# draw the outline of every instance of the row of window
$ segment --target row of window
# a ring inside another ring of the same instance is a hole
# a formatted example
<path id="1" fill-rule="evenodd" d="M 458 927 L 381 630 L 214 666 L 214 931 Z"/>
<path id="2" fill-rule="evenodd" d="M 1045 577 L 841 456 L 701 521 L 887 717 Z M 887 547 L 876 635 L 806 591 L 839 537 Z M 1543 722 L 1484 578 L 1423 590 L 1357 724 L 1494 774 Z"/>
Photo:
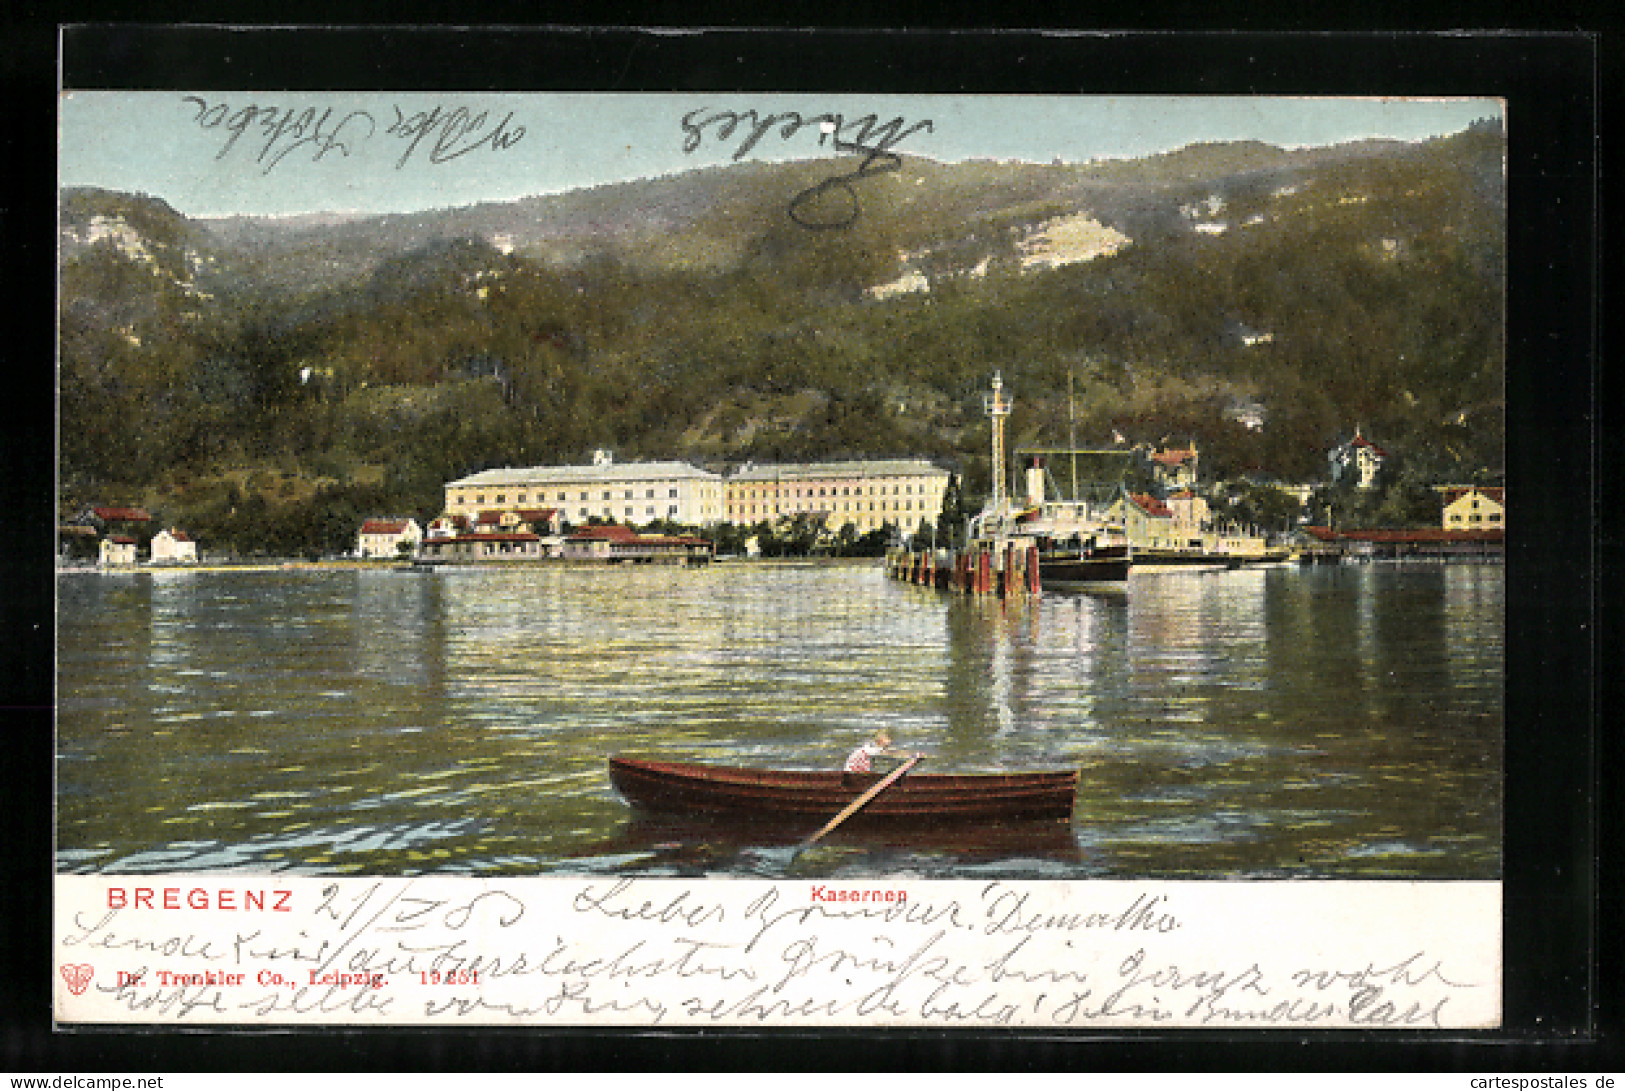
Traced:
<path id="1" fill-rule="evenodd" d="M 816 497 L 837 496 L 865 495 L 864 486 L 819 487 L 816 492 Z M 746 489 L 744 495 L 750 498 L 773 497 L 781 492 L 787 497 L 792 495 L 789 489 L 776 487 L 763 487 Z M 906 485 L 893 485 L 890 490 L 892 495 L 912 495 L 915 491 L 913 484 Z M 815 494 L 810 486 L 804 491 L 800 488 L 796 488 L 793 493 L 793 498 L 812 498 Z M 885 485 L 871 486 L 869 495 L 885 495 L 887 490 Z M 922 484 L 919 491 L 923 496 L 927 491 L 927 486 Z"/>
<path id="2" fill-rule="evenodd" d="M 886 486 L 871 486 L 866 495 L 864 486 L 818 487 L 815 495 L 813 487 L 795 488 L 793 498 L 807 498 L 833 496 L 886 495 Z M 536 503 L 544 504 L 549 502 L 549 493 L 539 489 L 532 500 L 530 492 L 517 492 L 511 501 L 516 504 Z M 486 493 L 467 493 L 459 493 L 454 501 L 461 505 L 483 505 L 488 502 Z M 782 490 L 763 487 L 748 490 L 744 495 L 754 498 L 769 497 L 777 494 Z M 913 495 L 916 491 L 912 484 L 891 486 L 891 495 Z M 490 502 L 497 505 L 509 504 L 508 493 L 494 493 Z M 569 492 L 562 490 L 556 494 L 556 502 L 562 504 L 569 502 Z M 674 499 L 680 495 L 678 487 L 666 487 L 667 497 Z M 643 495 L 647 499 L 653 499 L 658 491 L 654 488 L 646 488 Z M 578 501 L 587 501 L 590 497 L 590 490 L 581 490 L 578 495 Z M 603 501 L 612 499 L 613 490 L 603 489 L 600 497 Z M 624 491 L 623 499 L 634 499 L 635 490 L 627 487 Z M 919 491 L 922 496 L 928 492 L 928 486 L 921 484 Z M 790 490 L 784 488 L 783 495 L 791 496 Z"/>
<path id="3" fill-rule="evenodd" d="M 873 501 L 869 502 L 866 509 L 862 503 L 844 502 L 837 506 L 832 506 L 830 510 L 848 511 L 897 511 L 906 510 L 912 512 L 915 506 L 912 500 L 897 502 L 892 502 L 888 510 L 887 502 L 881 501 L 878 505 Z M 781 510 L 780 506 L 763 503 L 759 506 L 755 504 L 732 506 L 728 508 L 729 515 L 756 515 L 760 506 L 760 514 L 778 514 Z M 919 506 L 922 512 L 927 510 L 927 504 L 922 500 Z M 797 505 L 793 510 L 807 510 Z"/>
<path id="4" fill-rule="evenodd" d="M 513 502 L 517 504 L 530 503 L 529 494 L 521 492 L 515 495 Z M 491 502 L 500 505 L 509 503 L 507 494 L 497 493 Z M 472 503 L 476 505 L 487 504 L 486 493 L 474 494 Z M 539 504 L 548 503 L 548 495 L 544 492 L 538 491 L 533 502 Z M 455 503 L 463 505 L 470 504 L 468 493 L 458 494 Z M 557 495 L 557 502 L 561 504 L 567 503 L 569 499 L 568 492 L 560 491 Z M 677 498 L 680 490 L 671 486 L 667 491 L 668 498 Z M 648 487 L 645 491 L 645 498 L 650 499 L 656 497 L 656 489 Z M 606 489 L 601 492 L 601 500 L 612 500 L 612 491 Z M 590 496 L 589 491 L 583 489 L 579 494 L 579 501 L 588 501 Z M 624 499 L 634 499 L 635 490 L 627 488 L 624 492 Z"/>
<path id="5" fill-rule="evenodd" d="M 578 508 L 578 515 L 580 519 L 584 520 L 595 514 L 606 519 L 614 517 L 614 511 L 606 505 L 602 510 L 594 512 L 585 507 Z M 668 505 L 666 511 L 666 518 L 674 520 L 679 516 L 679 507 L 675 505 Z M 657 509 L 655 505 L 649 505 L 644 508 L 643 515 L 648 519 L 655 519 Z M 634 507 L 626 506 L 623 512 L 623 518 L 629 521 L 637 517 Z"/>

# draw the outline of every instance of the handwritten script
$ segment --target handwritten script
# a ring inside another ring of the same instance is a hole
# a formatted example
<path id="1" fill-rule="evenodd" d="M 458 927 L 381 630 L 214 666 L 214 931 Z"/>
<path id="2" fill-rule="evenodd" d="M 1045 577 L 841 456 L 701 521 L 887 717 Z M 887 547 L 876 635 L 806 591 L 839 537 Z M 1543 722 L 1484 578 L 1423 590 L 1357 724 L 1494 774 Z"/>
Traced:
<path id="1" fill-rule="evenodd" d="M 875 113 L 851 120 L 836 112 L 807 116 L 795 111 L 759 114 L 756 110 L 736 111 L 701 108 L 686 113 L 681 120 L 684 153 L 693 154 L 708 136 L 722 144 L 739 137 L 731 155 L 734 162 L 744 158 L 771 134 L 787 142 L 805 129 L 816 129 L 818 146 L 862 157 L 854 169 L 832 176 L 798 193 L 790 202 L 787 214 L 801 227 L 817 230 L 849 227 L 857 221 L 860 210 L 855 181 L 901 170 L 902 159 L 893 149 L 915 133 L 935 129 L 929 118 L 905 125 L 904 117 L 895 117 L 883 123 Z"/>
<path id="2" fill-rule="evenodd" d="M 193 110 L 192 120 L 199 129 L 216 134 L 221 142 L 214 158 L 224 160 L 238 149 L 267 175 L 292 157 L 304 162 L 319 163 L 331 155 L 347 158 L 368 141 L 381 136 L 400 150 L 393 167 L 402 169 L 416 156 L 439 166 L 477 151 L 503 152 L 525 138 L 525 126 L 514 124 L 512 111 L 498 119 L 493 111 L 439 105 L 410 113 L 392 105 L 392 117 L 381 118 L 366 110 L 342 111 L 332 106 L 299 108 L 276 104 L 215 102 L 189 94 L 179 101 Z"/>
<path id="3" fill-rule="evenodd" d="M 1434 892 L 1436 904 L 1419 918 L 1414 890 L 1394 902 L 1391 892 L 1408 884 L 1257 884 L 918 882 L 903 901 L 829 903 L 810 899 L 811 883 L 789 881 L 366 879 L 278 878 L 267 883 L 288 892 L 292 913 L 215 908 L 272 904 L 265 892 L 213 890 L 220 880 L 187 876 L 167 909 L 161 892 L 126 889 L 127 877 L 59 876 L 57 959 L 85 989 L 59 987 L 58 1016 L 65 1021 L 349 1024 L 872 1025 L 1084 1028 L 1090 1026 L 1404 1028 L 1494 1026 L 1498 1018 L 1498 888 L 1493 884 L 1409 884 Z M 1351 885 L 1366 927 L 1358 941 L 1336 935 L 1335 922 L 1347 920 Z"/>

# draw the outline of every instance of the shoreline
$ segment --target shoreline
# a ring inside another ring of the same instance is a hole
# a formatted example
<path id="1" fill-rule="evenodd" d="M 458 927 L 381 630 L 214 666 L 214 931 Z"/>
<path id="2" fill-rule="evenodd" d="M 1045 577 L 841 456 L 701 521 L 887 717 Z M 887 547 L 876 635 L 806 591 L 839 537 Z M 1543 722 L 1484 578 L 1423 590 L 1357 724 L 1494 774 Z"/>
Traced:
<path id="1" fill-rule="evenodd" d="M 527 561 L 481 561 L 422 563 L 411 560 L 391 560 L 257 561 L 184 564 L 100 566 L 96 565 L 56 565 L 56 575 L 134 575 L 185 572 L 220 573 L 253 573 L 303 571 L 431 571 L 439 569 L 557 567 L 584 568 L 651 567 L 647 565 L 584 559 L 541 558 Z M 675 564 L 666 567 L 709 567 L 714 564 L 774 567 L 821 567 L 876 565 L 884 558 L 860 557 L 781 557 L 769 558 L 727 557 L 698 566 Z"/>

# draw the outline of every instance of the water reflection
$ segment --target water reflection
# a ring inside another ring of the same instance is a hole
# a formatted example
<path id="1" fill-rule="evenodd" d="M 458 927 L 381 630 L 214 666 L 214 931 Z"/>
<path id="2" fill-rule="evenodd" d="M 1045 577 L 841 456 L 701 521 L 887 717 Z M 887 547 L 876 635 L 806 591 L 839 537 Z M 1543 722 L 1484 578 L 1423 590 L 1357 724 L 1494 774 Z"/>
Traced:
<path id="1" fill-rule="evenodd" d="M 1159 875 L 1491 876 L 1499 873 L 1503 571 L 1496 566 L 1387 566 L 1134 574 L 1126 592 L 1046 594 L 1033 602 L 974 601 L 889 582 L 873 567 L 720 565 L 705 569 L 511 569 L 72 575 L 60 583 L 59 862 L 66 869 L 288 868 L 312 871 L 533 873 L 581 869 L 750 871 L 746 849 L 774 840 L 768 828 L 654 827 L 626 808 L 608 784 L 604 759 L 615 752 L 786 768 L 835 768 L 854 744 L 882 725 L 937 772 L 1080 767 L 1079 804 L 1071 827 L 911 832 L 906 838 L 853 834 L 803 864 L 832 873 Z"/>

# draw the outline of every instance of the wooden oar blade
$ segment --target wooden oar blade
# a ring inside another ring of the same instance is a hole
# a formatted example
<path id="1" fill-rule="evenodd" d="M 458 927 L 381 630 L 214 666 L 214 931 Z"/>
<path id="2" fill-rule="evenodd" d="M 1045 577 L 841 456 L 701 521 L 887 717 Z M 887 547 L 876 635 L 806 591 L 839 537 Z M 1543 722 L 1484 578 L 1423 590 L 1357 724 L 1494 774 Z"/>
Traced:
<path id="1" fill-rule="evenodd" d="M 805 841 L 801 847 L 805 848 L 815 843 L 836 828 L 880 794 L 899 780 L 923 759 L 924 755 L 917 754 L 866 791 L 834 817 L 821 829 Z"/>

